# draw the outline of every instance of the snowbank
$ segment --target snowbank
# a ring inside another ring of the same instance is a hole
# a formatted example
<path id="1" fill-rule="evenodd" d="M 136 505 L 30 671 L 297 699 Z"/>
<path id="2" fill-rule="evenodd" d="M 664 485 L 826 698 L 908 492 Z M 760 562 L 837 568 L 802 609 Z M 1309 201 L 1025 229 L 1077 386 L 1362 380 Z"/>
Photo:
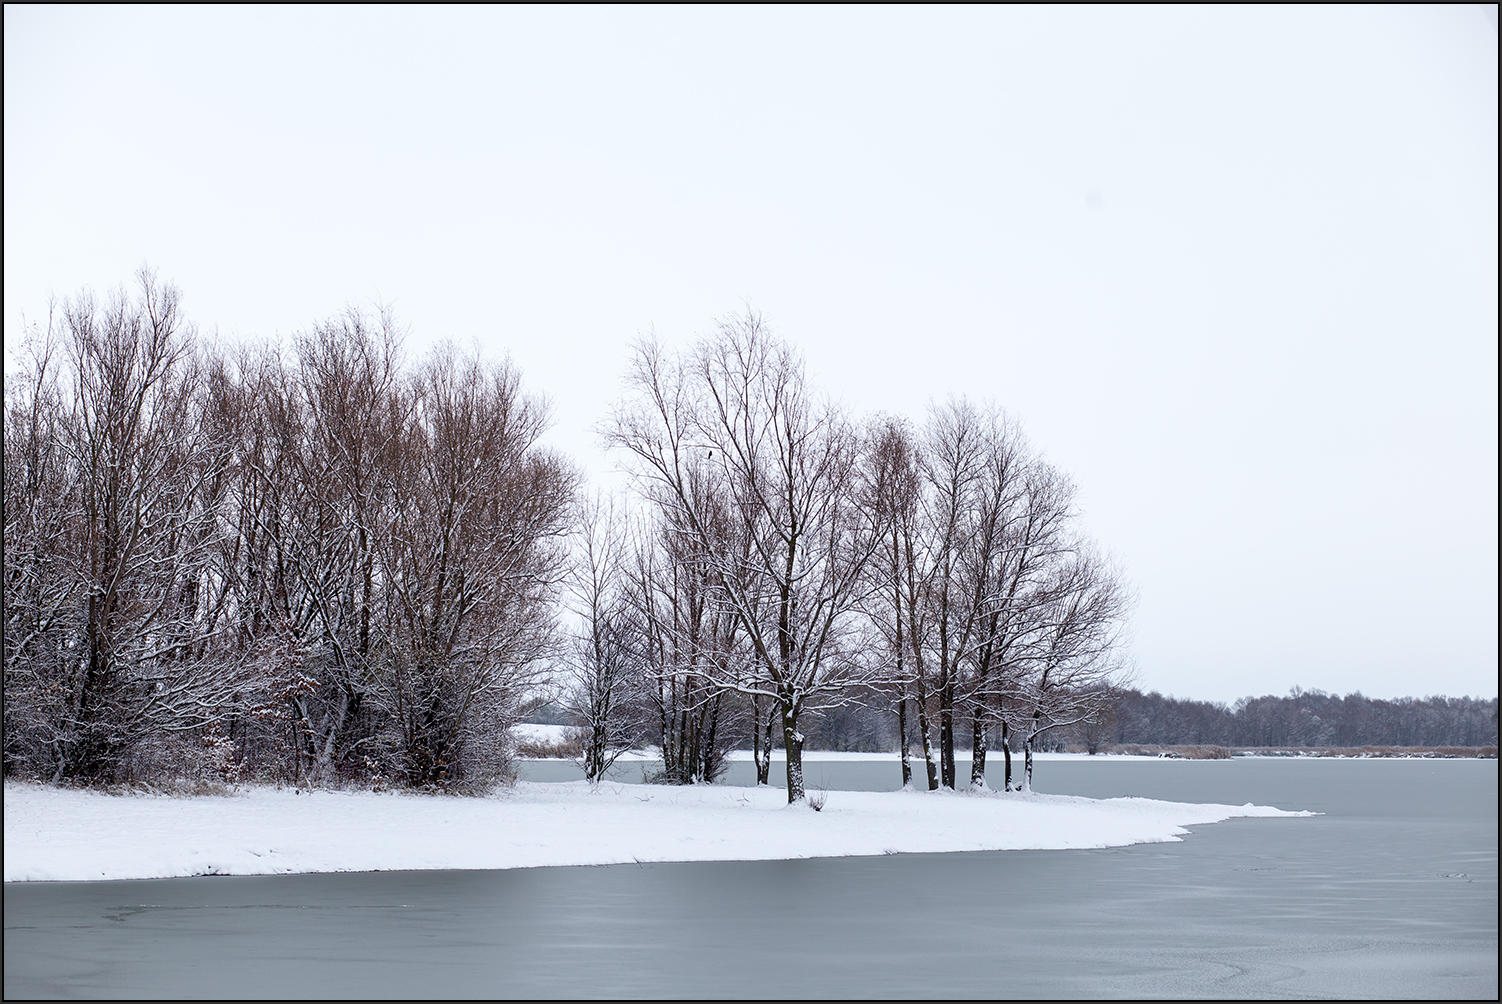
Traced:
<path id="1" fill-rule="evenodd" d="M 511 727 L 511 734 L 518 740 L 528 740 L 554 744 L 562 743 L 571 738 L 572 729 L 566 726 L 528 723 L 521 723 Z"/>
<path id="2" fill-rule="evenodd" d="M 1186 827 L 1235 817 L 1309 815 L 1256 806 L 1195 805 L 1134 798 L 1102 800 L 1053 795 L 830 791 L 822 812 L 787 804 L 782 790 L 707 786 L 683 787 L 525 783 L 487 798 L 250 788 L 228 797 L 122 796 L 9 782 L 4 787 L 4 881 L 127 879 L 215 874 L 234 875 L 373 870 L 486 869 L 663 861 L 782 859 L 917 852 L 1107 847 L 1179 839 Z"/>

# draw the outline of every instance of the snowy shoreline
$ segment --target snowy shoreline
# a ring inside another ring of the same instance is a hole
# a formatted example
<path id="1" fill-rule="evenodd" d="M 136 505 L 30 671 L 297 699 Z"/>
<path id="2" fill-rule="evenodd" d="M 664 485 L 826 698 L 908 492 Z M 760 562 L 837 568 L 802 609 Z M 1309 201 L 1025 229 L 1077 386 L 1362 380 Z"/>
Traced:
<path id="1" fill-rule="evenodd" d="M 896 752 L 852 752 L 817 750 L 805 750 L 802 755 L 803 762 L 886 762 L 897 766 L 901 760 Z M 1110 754 L 1089 755 L 1080 753 L 1034 753 L 1034 762 L 1087 761 L 1095 762 L 1116 761 L 1157 762 L 1165 758 L 1156 755 Z M 617 763 L 646 762 L 661 762 L 660 752 L 654 747 L 643 750 L 639 749 L 626 751 L 618 758 Z M 748 750 L 734 750 L 726 755 L 727 762 L 754 762 L 754 753 Z M 772 762 L 782 764 L 787 760 L 783 749 L 774 749 L 770 755 Z M 540 762 L 563 760 L 568 761 L 571 757 L 523 757 L 519 759 Z M 958 751 L 954 754 L 957 762 L 970 763 L 972 758 L 970 750 Z M 1013 754 L 1013 763 L 1019 771 L 1023 760 L 1021 754 Z M 910 758 L 913 765 L 921 765 L 923 761 L 921 754 Z M 991 753 L 995 763 L 1002 763 L 1002 755 Z"/>
<path id="2" fill-rule="evenodd" d="M 385 870 L 494 869 L 682 861 L 761 860 L 991 850 L 1096 848 L 1179 840 L 1190 827 L 1242 816 L 1312 816 L 1268 807 L 1178 803 L 1137 798 L 1096 799 L 1037 794 L 830 791 L 822 812 L 787 804 L 781 789 L 710 786 L 672 787 L 607 783 L 593 789 L 585 783 L 521 783 L 483 799 L 415 794 L 246 787 L 229 796 L 180 797 L 112 794 L 7 781 L 4 787 L 4 881 L 73 881 Z"/>
<path id="3" fill-rule="evenodd" d="M 1352 748 L 1308 747 L 1224 748 L 1228 756 L 1186 755 L 1180 750 L 1222 749 L 1213 745 L 1165 746 L 1162 752 L 1033 752 L 1034 762 L 1134 762 L 1171 760 L 1212 762 L 1246 758 L 1315 759 L 1332 760 L 1405 759 L 1496 759 L 1495 747 L 1478 747 L 1464 755 L 1454 752 L 1458 747 L 1370 747 Z M 547 746 L 567 743 L 571 729 L 565 726 L 524 723 L 511 727 L 516 738 Z M 804 749 L 803 761 L 876 761 L 899 762 L 899 752 L 856 752 Z M 661 760 L 656 746 L 625 751 L 619 759 L 625 763 Z M 735 750 L 726 755 L 730 762 L 750 762 L 754 758 L 751 750 Z M 955 761 L 970 763 L 973 753 L 967 744 L 955 749 Z M 776 747 L 770 754 L 774 761 L 785 762 L 785 750 Z M 1004 754 L 993 748 L 987 754 L 995 762 L 1001 762 Z M 565 755 L 555 756 L 525 756 L 521 759 L 571 759 Z M 922 763 L 922 752 L 915 748 L 911 753 L 912 763 Z M 1013 762 L 1020 765 L 1023 754 L 1014 751 Z"/>

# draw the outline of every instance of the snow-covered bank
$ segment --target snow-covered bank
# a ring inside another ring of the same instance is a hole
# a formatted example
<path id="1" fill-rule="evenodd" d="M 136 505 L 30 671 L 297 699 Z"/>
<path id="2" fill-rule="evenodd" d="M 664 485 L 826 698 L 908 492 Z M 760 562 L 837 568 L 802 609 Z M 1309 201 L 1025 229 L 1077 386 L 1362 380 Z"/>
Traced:
<path id="1" fill-rule="evenodd" d="M 754 860 L 918 852 L 1105 847 L 1176 840 L 1191 826 L 1242 816 L 1308 816 L 1267 807 L 1187 804 L 1133 798 L 1102 800 L 1050 795 L 832 791 L 821 813 L 786 804 L 783 791 L 712 786 L 683 787 L 524 783 L 488 798 L 251 788 L 229 797 L 122 796 L 9 782 L 4 787 L 4 881 L 83 880 L 370 870 L 487 869 L 659 861 Z"/>
<path id="2" fill-rule="evenodd" d="M 530 741 L 556 744 L 565 742 L 572 738 L 577 730 L 568 726 L 528 723 L 519 723 L 511 727 L 511 733 L 514 738 L 520 741 Z"/>

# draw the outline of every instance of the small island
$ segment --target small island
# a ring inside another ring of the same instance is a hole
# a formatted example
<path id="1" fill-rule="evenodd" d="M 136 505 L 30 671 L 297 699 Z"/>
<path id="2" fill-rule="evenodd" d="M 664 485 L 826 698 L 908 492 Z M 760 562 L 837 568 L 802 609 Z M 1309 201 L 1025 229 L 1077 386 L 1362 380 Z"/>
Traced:
<path id="1" fill-rule="evenodd" d="M 675 786 L 578 782 L 557 784 L 521 783 L 488 797 L 460 798 L 411 793 L 248 787 L 228 796 L 122 797 L 100 792 L 12 782 L 5 783 L 5 881 L 137 879 L 205 875 L 253 875 L 307 872 L 514 868 L 680 861 L 756 860 L 989 850 L 1093 848 L 1177 840 L 1191 827 L 1236 817 L 1313 815 L 1256 806 L 1197 805 L 1133 798 L 1100 800 L 1040 793 L 814 792 L 822 811 L 788 803 L 782 790 L 714 785 Z"/>

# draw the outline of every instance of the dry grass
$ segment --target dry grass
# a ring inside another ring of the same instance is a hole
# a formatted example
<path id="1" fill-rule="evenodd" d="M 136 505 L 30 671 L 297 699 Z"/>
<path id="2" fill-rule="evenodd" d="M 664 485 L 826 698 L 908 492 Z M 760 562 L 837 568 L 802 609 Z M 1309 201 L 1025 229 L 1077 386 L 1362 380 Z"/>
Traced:
<path id="1" fill-rule="evenodd" d="M 1360 747 L 1312 747 L 1248 748 L 1237 751 L 1242 754 L 1272 756 L 1387 758 L 1468 758 L 1495 759 L 1497 755 L 1497 746 L 1473 747 L 1414 747 L 1370 746 Z"/>
<path id="2" fill-rule="evenodd" d="M 76 787 L 87 788 L 118 796 L 162 796 L 179 798 L 214 797 L 229 797 L 236 794 L 235 785 L 206 778 L 181 778 L 147 781 L 136 780 L 98 786 L 80 785 Z"/>
<path id="3" fill-rule="evenodd" d="M 1102 752 L 1113 754 L 1126 755 L 1152 756 L 1175 759 L 1227 759 L 1234 755 L 1234 751 L 1226 747 L 1207 745 L 1128 744 L 1103 747 Z"/>
<path id="4" fill-rule="evenodd" d="M 516 756 L 529 759 L 574 759 L 582 756 L 582 742 L 577 738 L 566 739 L 559 742 L 549 742 L 544 740 L 528 738 L 517 741 Z"/>
<path id="5" fill-rule="evenodd" d="M 1469 747 L 1401 747 L 1379 746 L 1347 747 L 1228 747 L 1208 745 L 1125 744 L 1102 747 L 1101 753 L 1152 756 L 1175 759 L 1223 759 L 1244 755 L 1275 756 L 1385 758 L 1467 758 L 1496 759 L 1497 746 Z M 1073 746 L 1070 752 L 1084 752 L 1083 748 Z"/>

